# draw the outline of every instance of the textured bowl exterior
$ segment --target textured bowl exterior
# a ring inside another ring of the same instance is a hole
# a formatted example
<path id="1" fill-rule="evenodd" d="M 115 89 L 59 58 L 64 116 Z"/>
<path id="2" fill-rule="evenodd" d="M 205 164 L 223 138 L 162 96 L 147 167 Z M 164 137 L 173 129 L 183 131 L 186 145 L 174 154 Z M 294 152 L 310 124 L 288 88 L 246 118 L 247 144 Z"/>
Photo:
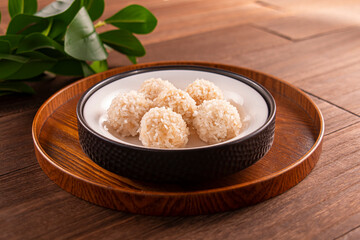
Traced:
<path id="1" fill-rule="evenodd" d="M 199 70 L 214 72 L 229 76 L 240 81 L 243 81 L 250 85 L 262 95 L 268 106 L 269 113 L 268 118 L 264 125 L 257 130 L 242 138 L 208 147 L 180 149 L 173 150 L 165 149 L 155 149 L 135 146 L 124 144 L 110 140 L 97 133 L 88 126 L 83 115 L 83 106 L 89 96 L 108 81 L 112 81 L 131 74 L 135 74 L 140 71 L 123 73 L 122 75 L 116 75 L 89 89 L 80 100 L 76 109 L 78 124 L 79 140 L 83 150 L 95 163 L 112 172 L 131 179 L 155 182 L 187 182 L 211 180 L 229 175 L 248 167 L 256 162 L 260 159 L 268 152 L 272 145 L 274 139 L 275 127 L 275 118 L 276 108 L 275 101 L 269 92 L 263 87 L 249 79 L 234 73 L 212 68 L 189 66 L 163 66 L 146 69 L 142 71 L 151 71 L 159 69 L 168 69 L 175 68 Z"/>
<path id="2" fill-rule="evenodd" d="M 142 148 L 135 149 L 126 147 L 121 147 L 111 142 L 98 137 L 87 130 L 82 124 L 78 124 L 80 142 L 84 151 L 95 163 L 108 170 L 119 175 L 132 179 L 156 182 L 180 182 L 203 181 L 219 178 L 239 171 L 250 166 L 259 160 L 268 152 L 272 145 L 274 137 L 275 127 L 275 117 L 272 122 L 259 133 L 245 140 L 238 143 L 219 145 L 215 147 L 181 151 L 159 151 Z"/>

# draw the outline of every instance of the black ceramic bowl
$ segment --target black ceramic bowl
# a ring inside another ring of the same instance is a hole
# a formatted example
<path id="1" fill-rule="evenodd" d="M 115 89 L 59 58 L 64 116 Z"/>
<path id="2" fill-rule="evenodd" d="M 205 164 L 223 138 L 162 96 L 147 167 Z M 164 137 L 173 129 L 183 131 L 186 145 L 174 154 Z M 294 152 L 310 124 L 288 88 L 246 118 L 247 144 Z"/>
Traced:
<path id="1" fill-rule="evenodd" d="M 214 68 L 195 66 L 174 65 L 144 68 L 115 75 L 98 83 L 86 91 L 78 103 L 77 108 L 78 127 L 80 143 L 84 151 L 95 163 L 112 172 L 131 179 L 156 182 L 178 182 L 201 181 L 219 178 L 239 171 L 253 164 L 264 156 L 270 148 L 274 140 L 276 104 L 273 98 L 267 90 L 257 83 L 243 76 L 230 72 Z M 214 82 L 224 93 L 225 98 L 237 107 L 243 120 L 244 128 L 239 136 L 224 142 L 212 145 L 208 145 L 191 136 L 186 148 L 174 149 L 160 149 L 143 147 L 137 137 L 120 138 L 106 128 L 106 111 L 110 104 L 113 97 L 122 92 L 139 89 L 142 82 L 152 77 L 165 79 L 171 82 L 178 88 L 185 89 L 187 85 L 198 78 L 202 78 Z"/>

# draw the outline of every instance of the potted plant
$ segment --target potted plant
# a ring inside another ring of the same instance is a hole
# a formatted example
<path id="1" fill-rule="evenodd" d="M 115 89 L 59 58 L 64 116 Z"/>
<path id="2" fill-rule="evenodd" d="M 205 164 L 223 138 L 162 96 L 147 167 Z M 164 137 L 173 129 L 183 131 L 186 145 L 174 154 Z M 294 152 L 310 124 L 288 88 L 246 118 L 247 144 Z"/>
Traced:
<path id="1" fill-rule="evenodd" d="M 153 31 L 157 24 L 157 19 L 148 9 L 139 5 L 131 5 L 124 8 L 105 20 L 96 22 L 103 14 L 105 7 L 105 0 L 56 0 L 38 11 L 37 6 L 37 0 L 8 0 L 8 7 L 9 14 L 11 18 L 5 35 L 0 36 L 0 96 L 15 93 L 34 93 L 34 91 L 26 82 L 34 79 L 45 73 L 50 73 L 68 76 L 86 76 L 107 70 L 108 49 L 112 49 L 127 56 L 132 63 L 136 63 L 137 58 L 145 55 L 144 47 L 134 34 L 147 34 Z M 96 29 L 108 24 L 114 26 L 114 30 L 98 33 Z"/>

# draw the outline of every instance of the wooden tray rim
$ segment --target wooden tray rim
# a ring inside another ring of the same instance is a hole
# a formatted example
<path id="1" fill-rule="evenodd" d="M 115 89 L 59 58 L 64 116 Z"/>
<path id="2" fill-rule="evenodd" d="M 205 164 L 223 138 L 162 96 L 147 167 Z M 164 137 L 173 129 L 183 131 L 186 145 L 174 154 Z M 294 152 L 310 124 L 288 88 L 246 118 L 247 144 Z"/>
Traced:
<path id="1" fill-rule="evenodd" d="M 178 197 L 190 195 L 198 195 L 228 191 L 256 184 L 257 183 L 267 181 L 280 176 L 293 169 L 311 156 L 316 149 L 321 145 L 324 137 L 325 127 L 325 123 L 324 118 L 320 110 L 313 100 L 297 87 L 283 80 L 266 73 L 243 67 L 232 65 L 211 62 L 197 61 L 158 61 L 160 62 L 143 63 L 130 66 L 118 67 L 105 72 L 122 72 L 145 67 L 143 66 L 149 67 L 149 65 L 155 66 L 170 65 L 189 65 L 213 67 L 223 69 L 222 67 L 239 68 L 269 77 L 286 85 L 296 91 L 308 100 L 309 102 L 315 109 L 320 121 L 320 130 L 317 138 L 315 142 L 308 152 L 305 154 L 294 163 L 278 171 L 261 178 L 247 182 L 224 187 L 220 187 L 212 189 L 191 191 L 187 192 L 166 192 L 130 189 L 121 188 L 121 189 L 84 179 L 70 172 L 53 162 L 51 158 L 42 147 L 36 134 L 37 125 L 40 117 L 46 106 L 49 104 L 62 93 L 72 88 L 82 82 L 85 82 L 92 78 L 99 76 L 105 73 L 98 73 L 81 79 L 59 90 L 43 103 L 35 115 L 32 126 L 32 136 L 34 145 L 42 156 L 56 168 L 72 177 L 89 184 L 119 192 L 144 196 L 142 195 L 155 196 L 174 196 Z M 58 108 L 73 98 L 69 98 L 61 102 L 63 103 L 56 108 Z M 51 113 L 47 118 L 53 114 Z"/>

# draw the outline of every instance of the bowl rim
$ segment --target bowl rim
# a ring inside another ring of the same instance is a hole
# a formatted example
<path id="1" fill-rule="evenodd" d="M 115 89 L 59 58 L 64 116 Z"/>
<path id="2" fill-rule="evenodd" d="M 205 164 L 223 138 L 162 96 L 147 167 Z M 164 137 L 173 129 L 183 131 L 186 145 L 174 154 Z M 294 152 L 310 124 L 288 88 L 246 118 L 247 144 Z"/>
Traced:
<path id="1" fill-rule="evenodd" d="M 173 65 L 152 66 L 128 71 L 116 74 L 105 79 L 95 84 L 84 92 L 78 102 L 76 108 L 76 116 L 79 124 L 80 124 L 89 132 L 102 140 L 120 147 L 130 148 L 128 149 L 152 152 L 177 152 L 181 151 L 192 152 L 203 150 L 215 149 L 240 143 L 245 141 L 248 139 L 253 137 L 261 132 L 265 129 L 275 120 L 276 110 L 276 104 L 274 99 L 270 92 L 265 87 L 251 79 L 242 75 L 230 71 L 212 67 L 203 66 L 186 64 L 187 65 Z M 142 73 L 156 71 L 161 71 L 164 70 L 189 70 L 209 72 L 226 76 L 238 81 L 240 81 L 257 91 L 265 101 L 268 108 L 268 116 L 264 124 L 252 132 L 240 138 L 234 140 L 230 139 L 221 143 L 198 147 L 188 148 L 175 148 L 171 149 L 163 148 L 151 148 L 143 146 L 139 146 L 130 144 L 126 144 L 112 140 L 92 129 L 87 123 L 83 114 L 83 110 L 87 101 L 91 96 L 93 94 L 101 88 L 115 81 L 117 81 L 123 78 Z"/>

